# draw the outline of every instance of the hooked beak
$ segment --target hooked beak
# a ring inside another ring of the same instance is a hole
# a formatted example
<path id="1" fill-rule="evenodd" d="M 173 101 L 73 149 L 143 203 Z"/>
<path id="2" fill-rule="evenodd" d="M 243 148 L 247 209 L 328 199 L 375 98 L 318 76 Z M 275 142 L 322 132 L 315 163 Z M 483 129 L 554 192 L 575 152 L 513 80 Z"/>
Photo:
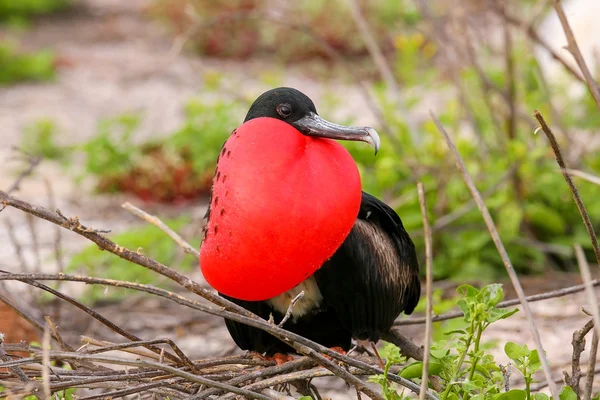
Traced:
<path id="1" fill-rule="evenodd" d="M 370 144 L 375 150 L 376 155 L 380 146 L 380 139 L 378 134 L 373 128 L 367 127 L 348 127 L 332 123 L 322 118 L 314 112 L 310 112 L 300 120 L 290 123 L 302 133 L 309 136 L 320 137 L 341 140 L 362 141 Z"/>

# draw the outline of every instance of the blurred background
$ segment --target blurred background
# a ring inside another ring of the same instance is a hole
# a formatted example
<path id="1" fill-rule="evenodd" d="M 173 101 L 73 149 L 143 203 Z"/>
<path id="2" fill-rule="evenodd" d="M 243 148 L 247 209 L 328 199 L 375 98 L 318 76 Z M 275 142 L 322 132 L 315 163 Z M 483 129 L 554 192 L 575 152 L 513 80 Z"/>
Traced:
<path id="1" fill-rule="evenodd" d="M 312 97 L 321 116 L 337 123 L 374 126 L 383 138 L 381 152 L 374 158 L 368 146 L 345 144 L 360 165 L 364 189 L 389 203 L 399 214 L 422 256 L 424 252 L 421 216 L 415 182 L 423 180 L 433 228 L 437 313 L 449 305 L 441 300 L 456 282 L 487 282 L 504 279 L 505 270 L 483 222 L 428 111 L 433 110 L 451 134 L 490 209 L 514 265 L 533 292 L 559 287 L 579 279 L 572 245 L 580 243 L 594 261 L 589 239 L 544 134 L 535 134 L 534 108 L 541 111 L 557 134 L 592 220 L 599 226 L 600 113 L 567 49 L 561 26 L 548 0 L 301 0 L 293 2 L 273 0 L 0 0 L 0 188 L 8 188 L 19 174 L 39 160 L 40 166 L 20 186 L 19 196 L 82 218 L 92 227 L 111 229 L 111 239 L 129 248 L 142 248 L 146 254 L 202 280 L 195 259 L 183 255 L 165 234 L 138 221 L 119 206 L 127 200 L 155 214 L 198 247 L 211 178 L 220 146 L 243 118 L 252 101 L 262 92 L 276 86 L 294 86 Z M 111 257 L 80 240 L 56 232 L 50 224 L 35 223 L 14 210 L 4 210 L 1 218 L 8 229 L 0 231 L 0 262 L 5 270 L 62 270 L 144 282 L 157 280 L 147 271 Z M 597 78 L 600 66 L 600 3 L 596 0 L 565 0 L 563 4 L 585 59 Z M 89 302 L 108 302 L 125 297 L 127 293 L 79 286 L 71 291 Z"/>

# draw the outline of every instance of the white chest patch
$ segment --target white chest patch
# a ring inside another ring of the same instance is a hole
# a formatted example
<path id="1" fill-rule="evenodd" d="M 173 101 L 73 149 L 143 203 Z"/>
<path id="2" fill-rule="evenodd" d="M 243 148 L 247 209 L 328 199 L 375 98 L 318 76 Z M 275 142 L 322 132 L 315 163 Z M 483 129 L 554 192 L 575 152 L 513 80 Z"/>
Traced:
<path id="1" fill-rule="evenodd" d="M 294 306 L 292 310 L 292 318 L 298 318 L 306 314 L 321 304 L 323 298 L 315 280 L 313 276 L 310 277 L 292 289 L 286 292 L 268 300 L 269 304 L 280 313 L 285 315 L 289 307 L 292 300 L 302 291 L 304 291 L 304 295 Z"/>

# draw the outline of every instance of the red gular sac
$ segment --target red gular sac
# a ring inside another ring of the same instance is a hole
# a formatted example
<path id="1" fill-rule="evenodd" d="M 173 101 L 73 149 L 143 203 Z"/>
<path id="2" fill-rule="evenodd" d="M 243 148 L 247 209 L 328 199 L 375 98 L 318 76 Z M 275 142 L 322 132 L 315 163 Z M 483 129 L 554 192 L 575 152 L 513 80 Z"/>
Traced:
<path id="1" fill-rule="evenodd" d="M 341 245 L 349 233 L 357 217 L 361 201 L 361 182 L 356 164 L 345 148 L 334 140 L 305 135 L 289 124 L 274 118 L 261 117 L 250 120 L 234 131 L 223 147 L 213 181 L 209 220 L 200 253 L 201 270 L 209 284 L 221 293 L 242 300 L 257 301 L 271 298 L 291 289 L 313 274 Z"/>

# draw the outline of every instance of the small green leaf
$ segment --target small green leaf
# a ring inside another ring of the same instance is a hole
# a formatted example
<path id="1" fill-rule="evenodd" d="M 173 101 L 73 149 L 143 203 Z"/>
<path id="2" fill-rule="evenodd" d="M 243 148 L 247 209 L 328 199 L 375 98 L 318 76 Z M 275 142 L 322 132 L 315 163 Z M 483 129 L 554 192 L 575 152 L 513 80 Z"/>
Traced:
<path id="1" fill-rule="evenodd" d="M 458 334 L 465 335 L 468 333 L 465 330 L 461 329 L 454 329 L 456 330 L 452 330 L 445 332 L 444 331 L 444 335 L 449 335 Z"/>
<path id="2" fill-rule="evenodd" d="M 504 298 L 504 294 L 502 288 L 502 284 L 491 284 L 486 286 L 481 290 L 480 295 L 482 302 L 489 306 L 495 306 Z"/>
<path id="3" fill-rule="evenodd" d="M 536 393 L 534 394 L 533 395 L 533 400 L 549 400 L 549 396 L 547 394 L 543 393 Z"/>
<path id="4" fill-rule="evenodd" d="M 449 354 L 450 350 L 448 349 L 433 349 L 433 347 L 430 351 L 431 356 L 437 359 L 441 359 L 445 357 Z"/>
<path id="5" fill-rule="evenodd" d="M 512 390 L 500 394 L 496 396 L 495 396 L 494 400 L 525 400 L 526 398 L 526 391 L 524 390 L 516 389 L 512 389 Z"/>
<path id="6" fill-rule="evenodd" d="M 559 395 L 560 400 L 577 400 L 577 396 L 573 390 L 570 386 L 564 386 L 561 391 Z"/>
<path id="7" fill-rule="evenodd" d="M 420 362 L 415 362 L 410 364 L 403 368 L 401 372 L 400 371 L 400 376 L 406 379 L 413 379 L 422 377 L 423 369 L 423 363 L 419 361 Z M 434 362 L 430 362 L 428 374 L 431 375 L 438 375 L 442 370 L 442 364 Z"/>
<path id="8" fill-rule="evenodd" d="M 463 284 L 456 289 L 458 293 L 463 295 L 465 298 L 469 298 L 474 299 L 476 298 L 480 291 L 474 287 L 470 285 L 466 284 Z"/>
<path id="9" fill-rule="evenodd" d="M 503 319 L 505 319 L 513 315 L 519 311 L 519 309 L 517 308 L 511 310 L 503 309 L 499 309 L 495 307 L 489 311 L 488 323 L 489 322 L 494 322 Z"/>
<path id="10" fill-rule="evenodd" d="M 529 360 L 528 371 L 531 375 L 532 374 L 536 372 L 541 368 L 541 364 L 538 351 L 536 348 L 536 350 L 532 350 L 530 355 L 529 356 Z"/>
<path id="11" fill-rule="evenodd" d="M 298 399 L 299 400 L 313 400 L 311 396 L 303 396 Z"/>
<path id="12" fill-rule="evenodd" d="M 521 346 L 515 343 L 511 342 L 507 342 L 504 348 L 506 354 L 509 358 L 517 363 L 521 364 L 523 358 L 530 355 L 530 351 L 526 345 Z"/>
<path id="13" fill-rule="evenodd" d="M 471 392 L 476 391 L 482 388 L 483 386 L 483 382 L 476 380 L 470 380 L 466 379 L 462 384 L 464 390 Z"/>
<path id="14" fill-rule="evenodd" d="M 471 318 L 471 314 L 470 305 L 465 299 L 461 299 L 457 301 L 457 304 L 461 310 L 464 314 L 464 321 L 469 322 Z"/>

